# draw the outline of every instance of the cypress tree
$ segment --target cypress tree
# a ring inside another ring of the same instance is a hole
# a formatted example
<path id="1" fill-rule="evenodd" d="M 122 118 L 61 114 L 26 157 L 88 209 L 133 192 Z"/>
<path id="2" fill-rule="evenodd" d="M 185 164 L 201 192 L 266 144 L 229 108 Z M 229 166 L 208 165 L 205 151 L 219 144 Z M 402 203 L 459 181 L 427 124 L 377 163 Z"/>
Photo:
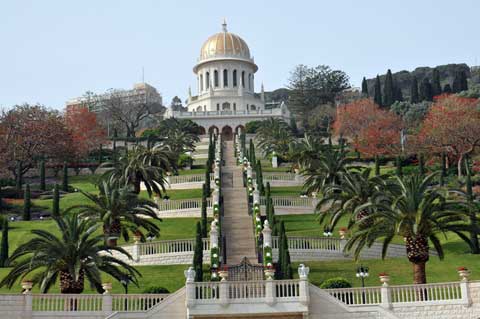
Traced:
<path id="1" fill-rule="evenodd" d="M 367 81 L 365 77 L 363 77 L 362 82 L 362 91 L 361 91 L 363 96 L 368 97 L 369 97 Z"/>
<path id="2" fill-rule="evenodd" d="M 425 175 L 424 158 L 423 154 L 420 154 L 419 159 L 419 172 L 421 175 Z"/>
<path id="3" fill-rule="evenodd" d="M 260 160 L 258 160 L 257 163 L 257 186 L 258 184 L 260 194 L 264 196 L 265 192 L 263 181 L 263 171 Z"/>
<path id="4" fill-rule="evenodd" d="M 480 254 L 480 244 L 478 238 L 478 224 L 476 216 L 476 212 L 470 208 L 469 213 L 470 225 L 472 229 L 470 233 L 471 254 Z M 471 171 L 469 165 L 468 156 L 465 160 L 466 178 L 466 183 L 467 199 L 470 204 L 472 204 L 474 199 L 472 184 L 471 175 Z"/>
<path id="5" fill-rule="evenodd" d="M 47 190 L 46 189 L 46 181 L 45 164 L 45 160 L 42 159 L 40 163 L 40 189 L 43 191 Z"/>
<path id="6" fill-rule="evenodd" d="M 0 214 L 3 213 L 3 197 L 1 184 L 0 186 Z"/>
<path id="7" fill-rule="evenodd" d="M 414 76 L 411 84 L 410 95 L 410 102 L 413 104 L 417 103 L 420 101 L 419 99 L 418 82 L 416 77 Z"/>
<path id="8" fill-rule="evenodd" d="M 442 92 L 440 77 L 440 74 L 437 68 L 436 67 L 433 71 L 432 82 L 432 87 L 433 95 L 436 96 L 440 95 Z"/>
<path id="9" fill-rule="evenodd" d="M 276 270 L 275 277 L 279 280 L 284 278 L 284 269 L 283 267 L 285 263 L 284 259 L 285 257 L 285 242 L 283 239 L 285 232 L 284 222 L 282 220 L 280 223 L 279 237 L 278 240 L 279 249 L 278 247 L 278 257 Z"/>
<path id="10" fill-rule="evenodd" d="M 209 197 L 211 193 L 210 180 L 210 172 L 211 168 L 207 165 L 207 168 L 205 172 L 205 184 L 204 182 L 205 189 L 204 191 L 207 197 Z"/>
<path id="11" fill-rule="evenodd" d="M 394 83 L 394 101 L 403 101 L 403 93 L 401 88 L 397 84 L 395 80 Z"/>
<path id="12" fill-rule="evenodd" d="M 101 165 L 103 161 L 103 149 L 102 144 L 100 144 L 99 149 L 99 156 L 98 161 L 99 159 L 99 165 Z"/>
<path id="13" fill-rule="evenodd" d="M 443 89 L 443 93 L 447 94 L 451 94 L 452 93 L 452 89 L 450 85 L 450 84 L 447 83 L 447 85 L 446 83 Z"/>
<path id="14" fill-rule="evenodd" d="M 256 165 L 255 149 L 254 146 L 253 139 L 250 139 L 249 146 L 249 160 L 254 169 Z"/>
<path id="15" fill-rule="evenodd" d="M 53 195 L 52 212 L 52 216 L 59 216 L 60 214 L 60 199 L 59 188 L 58 184 L 55 184 L 53 190 Z"/>
<path id="16" fill-rule="evenodd" d="M 22 178 L 22 165 L 20 161 L 17 161 L 16 164 L 16 189 L 19 194 L 22 190 L 22 183 L 23 185 Z"/>
<path id="17" fill-rule="evenodd" d="M 452 88 L 453 93 L 458 93 L 465 90 L 468 90 L 468 84 L 465 72 L 463 71 L 459 71 L 457 72 L 456 72 L 453 83 Z"/>
<path id="18" fill-rule="evenodd" d="M 378 176 L 380 175 L 380 164 L 378 155 L 375 155 L 375 175 Z"/>
<path id="19" fill-rule="evenodd" d="M 193 265 L 195 272 L 195 281 L 199 282 L 203 281 L 203 251 L 202 232 L 200 222 L 197 222 L 196 229 L 196 238 L 194 252 L 193 261 Z"/>
<path id="20" fill-rule="evenodd" d="M 447 174 L 446 169 L 446 154 L 443 152 L 442 151 L 441 158 L 441 168 L 440 181 L 440 185 L 443 186 L 444 186 L 445 182 L 445 178 Z"/>
<path id="21" fill-rule="evenodd" d="M 382 102 L 381 86 L 380 79 L 379 75 L 378 74 L 375 81 L 374 92 L 374 102 L 381 107 L 383 105 Z"/>
<path id="22" fill-rule="evenodd" d="M 383 105 L 388 107 L 392 105 L 394 102 L 395 91 L 393 81 L 393 77 L 390 69 L 389 68 L 386 75 L 385 82 L 383 92 L 384 92 L 383 97 Z"/>
<path id="23" fill-rule="evenodd" d="M 433 95 L 432 86 L 428 78 L 424 78 L 420 86 L 420 100 L 423 101 L 433 101 Z"/>
<path id="24" fill-rule="evenodd" d="M 207 203 L 206 186 L 207 185 L 203 184 L 203 190 L 201 206 L 201 217 L 202 237 L 205 238 L 207 237 L 208 230 L 207 229 Z"/>
<path id="25" fill-rule="evenodd" d="M 400 156 L 397 156 L 396 159 L 396 174 L 397 176 L 402 177 L 403 175 L 402 166 L 402 162 Z"/>
<path id="26" fill-rule="evenodd" d="M 68 167 L 67 162 L 64 162 L 63 167 L 63 172 L 62 185 L 62 189 L 64 192 L 68 192 L 69 191 L 68 182 Z"/>
<path id="27" fill-rule="evenodd" d="M 8 258 L 9 254 L 9 244 L 8 240 L 9 234 L 8 236 L 9 228 L 9 224 L 8 220 L 5 216 L 2 221 L 2 236 L 0 246 L 0 267 L 6 267 L 6 262 Z"/>
<path id="28" fill-rule="evenodd" d="M 24 205 L 23 216 L 23 220 L 27 221 L 31 220 L 31 196 L 30 185 L 28 184 L 26 184 L 24 194 Z"/>

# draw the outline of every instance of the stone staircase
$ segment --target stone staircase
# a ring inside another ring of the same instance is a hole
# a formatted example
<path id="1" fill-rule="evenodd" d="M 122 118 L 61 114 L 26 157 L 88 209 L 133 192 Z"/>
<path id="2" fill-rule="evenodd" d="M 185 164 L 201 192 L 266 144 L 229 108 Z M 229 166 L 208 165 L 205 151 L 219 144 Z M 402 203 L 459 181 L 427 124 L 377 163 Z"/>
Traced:
<path id="1" fill-rule="evenodd" d="M 223 184 L 222 190 L 224 202 L 223 232 L 226 236 L 227 264 L 231 265 L 240 263 L 245 256 L 251 261 L 255 262 L 257 258 L 255 250 L 255 242 L 254 238 L 252 217 L 248 215 L 248 205 L 246 195 L 246 191 L 243 185 L 242 172 L 241 168 L 236 165 L 234 154 L 234 146 L 232 141 L 226 141 L 226 147 L 224 155 L 225 165 L 222 171 L 222 181 L 231 176 L 232 182 Z"/>

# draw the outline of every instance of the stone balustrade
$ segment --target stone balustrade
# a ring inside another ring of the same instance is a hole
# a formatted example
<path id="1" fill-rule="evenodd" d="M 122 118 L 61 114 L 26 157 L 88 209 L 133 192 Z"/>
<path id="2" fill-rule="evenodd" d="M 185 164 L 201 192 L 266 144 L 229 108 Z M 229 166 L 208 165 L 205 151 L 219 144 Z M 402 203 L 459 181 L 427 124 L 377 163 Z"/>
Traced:
<path id="1" fill-rule="evenodd" d="M 331 250 L 341 252 L 343 251 L 343 248 L 341 239 L 333 237 L 300 237 L 288 236 L 288 244 L 289 250 Z M 272 249 L 279 249 L 278 237 L 274 236 L 272 239 Z"/>
<path id="2" fill-rule="evenodd" d="M 158 208 L 156 209 L 158 217 L 163 218 L 171 218 L 194 217 L 200 217 L 201 213 L 202 199 L 200 198 L 187 199 L 171 200 L 165 200 L 158 198 L 154 198 Z M 210 198 L 207 198 L 207 216 L 209 217 L 213 216 L 212 201 Z"/>
<path id="3" fill-rule="evenodd" d="M 290 196 L 271 196 L 273 204 L 275 208 L 282 207 L 292 207 L 307 208 L 312 211 L 315 207 L 318 202 L 318 199 L 310 197 Z M 266 197 L 262 196 L 260 200 L 261 205 L 266 205 Z"/>

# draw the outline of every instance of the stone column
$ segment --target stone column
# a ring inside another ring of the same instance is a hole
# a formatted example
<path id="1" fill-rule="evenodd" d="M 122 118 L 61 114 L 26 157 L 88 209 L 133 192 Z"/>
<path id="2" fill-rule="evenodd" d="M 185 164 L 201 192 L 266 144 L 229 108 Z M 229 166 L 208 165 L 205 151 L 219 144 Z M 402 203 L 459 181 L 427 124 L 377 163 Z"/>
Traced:
<path id="1" fill-rule="evenodd" d="M 210 246 L 211 248 L 215 248 L 218 247 L 218 231 L 217 226 L 215 221 L 212 221 L 211 225 L 210 234 Z"/>
<path id="2" fill-rule="evenodd" d="M 381 287 L 381 306 L 386 309 L 390 309 L 392 305 L 391 302 L 391 294 L 388 282 L 384 282 L 382 286 Z"/>
<path id="3" fill-rule="evenodd" d="M 274 281 L 272 278 L 265 280 L 265 286 L 266 284 L 265 291 L 265 300 L 266 304 L 270 305 L 270 306 L 275 304 L 276 303 L 275 292 L 275 286 Z"/>
<path id="4" fill-rule="evenodd" d="M 33 297 L 32 296 L 31 291 L 25 291 L 24 294 L 25 302 L 24 307 L 24 317 L 22 318 L 32 318 L 32 310 L 33 312 L 32 305 L 32 301 Z"/>
<path id="5" fill-rule="evenodd" d="M 185 284 L 186 290 L 186 305 L 187 307 L 195 304 L 196 295 L 195 294 L 195 281 L 194 283 L 195 275 L 195 271 L 192 266 L 187 269 L 189 270 L 185 270 L 184 273 L 186 280 L 186 286 Z"/>
<path id="6" fill-rule="evenodd" d="M 300 264 L 298 268 L 299 280 L 300 280 L 299 285 L 299 294 L 300 302 L 305 305 L 308 305 L 309 301 L 309 285 L 308 281 L 309 267 L 305 267 L 305 265 L 304 264 Z"/>
<path id="7" fill-rule="evenodd" d="M 278 166 L 278 159 L 276 155 L 272 156 L 272 166 L 273 168 L 277 168 Z"/>
<path id="8" fill-rule="evenodd" d="M 102 296 L 102 311 L 105 316 L 107 316 L 111 314 L 112 313 L 113 305 L 112 297 L 110 293 L 111 292 L 106 291 Z"/>
<path id="9" fill-rule="evenodd" d="M 269 226 L 269 224 L 268 220 L 265 220 L 264 225 L 263 232 L 262 230 L 263 236 L 263 246 L 266 247 L 272 247 L 272 238 L 271 234 L 272 232 Z"/>
<path id="10" fill-rule="evenodd" d="M 220 302 L 223 306 L 227 306 L 229 301 L 228 300 L 228 287 L 229 283 L 225 278 L 221 278 L 223 279 L 219 282 L 219 298 Z"/>
<path id="11" fill-rule="evenodd" d="M 470 295 L 468 277 L 464 277 L 460 282 L 460 287 L 463 304 L 468 307 L 471 306 L 472 302 Z"/>
<path id="12" fill-rule="evenodd" d="M 247 179 L 250 178 L 252 178 L 252 168 L 250 164 L 250 162 L 248 162 L 248 165 L 246 170 L 247 174 Z"/>
<path id="13" fill-rule="evenodd" d="M 132 252 L 131 254 L 132 258 L 135 262 L 139 262 L 140 258 L 140 243 L 138 239 L 139 238 L 135 238 L 135 239 L 134 243 L 132 247 Z"/>
<path id="14" fill-rule="evenodd" d="M 165 179 L 167 184 L 167 186 L 170 190 L 171 186 L 171 179 L 170 175 L 167 175 Z"/>
<path id="15" fill-rule="evenodd" d="M 253 202 L 254 206 L 256 204 L 260 205 L 260 192 L 258 190 L 258 186 L 253 192 Z"/>

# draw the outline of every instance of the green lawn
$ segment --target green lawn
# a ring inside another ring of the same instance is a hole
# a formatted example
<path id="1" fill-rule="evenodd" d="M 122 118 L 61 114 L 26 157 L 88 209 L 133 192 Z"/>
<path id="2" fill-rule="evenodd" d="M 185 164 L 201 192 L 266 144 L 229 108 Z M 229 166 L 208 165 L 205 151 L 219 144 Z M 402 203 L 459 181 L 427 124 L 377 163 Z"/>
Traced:
<path id="1" fill-rule="evenodd" d="M 301 192 L 302 192 L 303 188 L 302 186 L 289 186 L 287 187 L 271 187 L 271 194 L 274 196 L 287 196 L 291 195 L 300 196 Z"/>

